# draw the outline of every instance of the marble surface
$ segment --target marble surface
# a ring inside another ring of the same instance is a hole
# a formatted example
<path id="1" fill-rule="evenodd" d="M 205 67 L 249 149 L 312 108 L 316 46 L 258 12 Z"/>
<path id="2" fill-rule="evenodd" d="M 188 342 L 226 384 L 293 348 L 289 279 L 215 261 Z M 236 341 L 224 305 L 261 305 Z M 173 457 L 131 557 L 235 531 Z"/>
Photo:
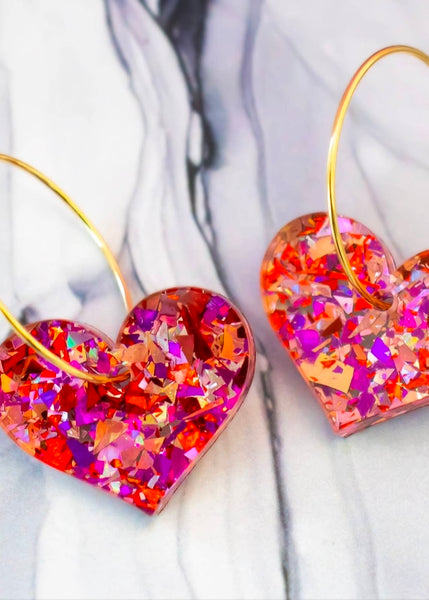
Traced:
<path id="1" fill-rule="evenodd" d="M 429 519 L 425 511 L 429 485 L 429 412 L 423 409 L 343 440 L 333 435 L 321 412 L 268 326 L 260 301 L 258 270 L 266 246 L 280 226 L 302 213 L 325 209 L 325 164 L 331 125 L 340 96 L 352 72 L 372 51 L 392 43 L 408 43 L 429 51 L 427 32 L 429 5 L 419 0 L 398 1 L 270 0 L 91 0 L 0 0 L 0 148 L 37 165 L 65 188 L 98 225 L 120 260 L 136 298 L 166 286 L 194 284 L 227 293 L 249 317 L 259 345 L 258 367 L 252 390 L 238 416 L 159 517 L 150 519 L 122 503 L 47 468 L 23 454 L 4 435 L 0 436 L 0 599 L 23 599 L 423 599 L 429 597 Z M 399 56 L 381 62 L 362 85 L 352 107 L 341 142 L 338 189 L 342 212 L 361 220 L 389 243 L 399 261 L 429 246 L 427 199 L 429 184 L 429 73 L 413 59 Z M 1 296 L 27 320 L 60 316 L 88 321 L 114 336 L 125 314 L 101 258 L 74 220 L 42 187 L 19 173 L 0 169 Z"/>

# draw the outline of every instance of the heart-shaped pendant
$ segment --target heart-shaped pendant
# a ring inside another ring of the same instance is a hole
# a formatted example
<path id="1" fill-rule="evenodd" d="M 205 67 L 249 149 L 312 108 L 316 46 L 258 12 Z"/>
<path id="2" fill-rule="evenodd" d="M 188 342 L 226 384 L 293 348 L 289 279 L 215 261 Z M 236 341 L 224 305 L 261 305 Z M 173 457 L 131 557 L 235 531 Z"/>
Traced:
<path id="1" fill-rule="evenodd" d="M 54 353 L 80 369 L 95 373 L 114 374 L 123 360 L 130 364 L 131 376 L 128 382 L 97 385 L 72 377 L 49 364 L 14 334 L 0 346 L 0 425 L 20 447 L 43 462 L 113 494 L 151 514 L 161 510 L 182 481 L 223 430 L 243 402 L 253 376 L 255 359 L 253 338 L 245 318 L 225 297 L 197 288 L 175 288 L 151 295 L 140 302 L 127 317 L 120 331 L 116 345 L 101 333 L 90 327 L 69 321 L 41 321 L 31 327 L 32 334 Z"/>
<path id="2" fill-rule="evenodd" d="M 347 218 L 339 218 L 341 235 L 350 263 L 369 293 L 393 297 L 393 304 L 385 311 L 376 309 L 353 289 L 341 266 L 333 244 L 329 220 L 325 212 L 298 218 L 281 229 L 268 248 L 262 267 L 261 281 L 264 306 L 271 324 L 304 378 L 315 393 L 336 434 L 346 436 L 366 427 L 429 404 L 429 251 L 421 253 L 408 260 L 397 271 L 389 250 L 362 224 Z"/>

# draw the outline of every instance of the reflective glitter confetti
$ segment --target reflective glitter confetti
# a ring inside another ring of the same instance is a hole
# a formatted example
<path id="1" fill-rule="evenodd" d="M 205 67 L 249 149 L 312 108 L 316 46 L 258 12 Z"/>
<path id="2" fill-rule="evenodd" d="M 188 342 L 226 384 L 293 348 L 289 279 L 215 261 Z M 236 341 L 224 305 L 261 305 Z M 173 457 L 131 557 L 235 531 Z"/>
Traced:
<path id="1" fill-rule="evenodd" d="M 393 298 L 392 306 L 386 312 L 375 309 L 352 289 L 341 267 L 333 245 L 328 217 L 325 212 L 301 217 L 286 225 L 276 236 L 268 249 L 262 265 L 261 281 L 264 306 L 271 324 L 304 378 L 314 391 L 335 432 L 344 437 L 366 427 L 429 404 L 429 251 L 416 255 L 396 271 L 392 255 L 371 232 L 358 222 L 340 217 L 340 228 L 351 264 L 370 293 Z"/>
<path id="2" fill-rule="evenodd" d="M 91 372 L 116 374 L 122 359 L 131 364 L 131 379 L 123 384 L 94 385 L 74 378 L 58 370 L 39 357 L 14 334 L 0 346 L 0 425 L 22 449 L 51 466 L 101 488 L 152 514 L 162 509 L 176 488 L 233 417 L 246 395 L 254 370 L 254 347 L 251 333 L 243 316 L 222 296 L 194 288 L 177 288 L 149 296 L 135 307 L 122 326 L 116 345 L 94 329 L 70 321 L 43 321 L 32 326 L 31 331 L 45 346 L 75 366 Z"/>

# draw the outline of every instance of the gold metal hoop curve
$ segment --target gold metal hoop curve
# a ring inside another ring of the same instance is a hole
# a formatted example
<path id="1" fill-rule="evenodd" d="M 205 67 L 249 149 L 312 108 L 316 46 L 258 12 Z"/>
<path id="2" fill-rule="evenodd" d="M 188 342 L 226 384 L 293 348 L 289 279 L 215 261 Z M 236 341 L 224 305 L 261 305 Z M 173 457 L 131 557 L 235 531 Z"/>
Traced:
<path id="1" fill-rule="evenodd" d="M 354 93 L 360 82 L 373 65 L 386 56 L 398 53 L 404 53 L 416 57 L 429 66 L 429 56 L 420 50 L 410 46 L 402 45 L 394 45 L 381 49 L 370 56 L 359 68 L 354 74 L 343 95 L 338 107 L 333 126 L 328 153 L 327 166 L 327 189 L 329 216 L 333 239 L 337 254 L 341 264 L 350 282 L 357 292 L 376 308 L 382 310 L 388 309 L 391 304 L 369 293 L 357 277 L 348 258 L 341 236 L 337 215 L 335 186 L 336 178 L 336 165 L 339 141 L 340 136 L 345 116 Z"/>
<path id="2" fill-rule="evenodd" d="M 93 224 L 67 194 L 56 184 L 45 175 L 34 167 L 12 156 L 0 153 L 0 161 L 9 163 L 31 174 L 53 191 L 79 218 L 103 253 L 109 266 L 113 273 L 121 294 L 126 310 L 130 311 L 133 305 L 131 296 L 119 266 L 109 247 L 102 236 Z M 116 381 L 122 381 L 128 378 L 129 372 L 123 372 L 114 376 L 110 376 L 84 372 L 76 368 L 43 346 L 9 310 L 0 299 L 0 311 L 15 331 L 35 352 L 57 368 L 74 377 L 96 384 L 104 384 Z"/>

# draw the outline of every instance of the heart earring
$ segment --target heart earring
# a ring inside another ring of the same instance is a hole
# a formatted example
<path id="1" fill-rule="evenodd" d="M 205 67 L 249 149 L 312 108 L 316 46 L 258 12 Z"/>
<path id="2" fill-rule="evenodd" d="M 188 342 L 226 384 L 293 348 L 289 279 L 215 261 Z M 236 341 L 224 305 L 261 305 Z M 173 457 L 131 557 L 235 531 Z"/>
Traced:
<path id="1" fill-rule="evenodd" d="M 339 139 L 344 118 L 353 94 L 364 75 L 381 58 L 394 53 L 408 53 L 429 65 L 429 56 L 417 49 L 406 46 L 391 46 L 378 51 L 366 60 L 354 75 L 342 98 L 335 118 L 328 156 L 327 177 L 329 212 L 305 215 L 294 220 L 281 229 L 270 244 L 262 264 L 261 279 L 263 303 L 270 322 L 298 369 L 315 394 L 335 433 L 346 436 L 372 425 L 429 404 L 429 249 L 416 255 L 397 268 L 387 247 L 366 227 L 353 219 L 337 216 L 335 190 L 335 170 Z"/>
<path id="2" fill-rule="evenodd" d="M 242 404 L 253 377 L 255 361 L 255 348 L 249 325 L 239 310 L 226 298 L 208 290 L 192 287 L 167 289 L 150 295 L 133 307 L 130 294 L 116 260 L 99 232 L 70 198 L 53 182 L 33 167 L 8 155 L 1 154 L 0 159 L 16 166 L 33 175 L 55 192 L 78 216 L 103 252 L 119 287 L 128 315 L 120 329 L 116 343 L 92 327 L 68 320 L 46 320 L 24 327 L 0 301 L 0 310 L 16 332 L 0 344 L 0 425 L 23 450 L 47 464 L 102 489 L 151 514 L 159 512 L 199 459 L 211 446 Z"/>

